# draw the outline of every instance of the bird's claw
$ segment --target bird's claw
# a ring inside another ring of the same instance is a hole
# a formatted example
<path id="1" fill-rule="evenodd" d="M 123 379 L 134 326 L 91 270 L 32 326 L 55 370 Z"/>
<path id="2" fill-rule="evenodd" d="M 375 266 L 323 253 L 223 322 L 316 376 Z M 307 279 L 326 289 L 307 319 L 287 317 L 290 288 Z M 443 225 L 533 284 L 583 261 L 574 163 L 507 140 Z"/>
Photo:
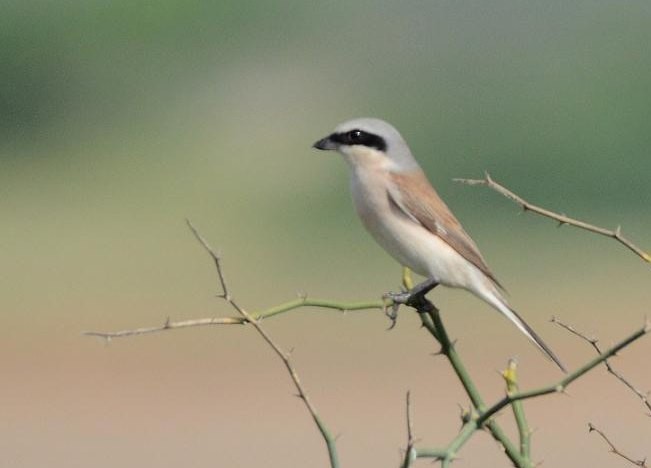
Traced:
<path id="1" fill-rule="evenodd" d="M 401 304 L 406 304 L 406 302 L 409 298 L 409 293 L 407 292 L 396 293 L 388 292 L 383 295 L 382 297 L 385 302 L 384 311 L 385 315 L 390 319 L 391 323 L 387 330 L 391 330 L 395 327 L 397 323 L 398 313 L 399 308 Z"/>
<path id="2" fill-rule="evenodd" d="M 385 302 L 384 310 L 385 314 L 390 319 L 391 323 L 388 330 L 394 329 L 397 321 L 399 307 L 403 304 L 415 308 L 419 313 L 423 313 L 434 306 L 430 302 L 425 299 L 425 295 L 438 284 L 435 280 L 429 279 L 407 291 L 404 290 L 398 293 L 391 292 L 385 293 L 382 297 Z"/>
<path id="3" fill-rule="evenodd" d="M 407 304 L 411 298 L 412 294 L 410 291 L 403 291 L 398 293 L 390 292 L 383 294 L 383 299 L 391 301 L 393 306 L 398 305 L 398 306 L 402 304 Z"/>

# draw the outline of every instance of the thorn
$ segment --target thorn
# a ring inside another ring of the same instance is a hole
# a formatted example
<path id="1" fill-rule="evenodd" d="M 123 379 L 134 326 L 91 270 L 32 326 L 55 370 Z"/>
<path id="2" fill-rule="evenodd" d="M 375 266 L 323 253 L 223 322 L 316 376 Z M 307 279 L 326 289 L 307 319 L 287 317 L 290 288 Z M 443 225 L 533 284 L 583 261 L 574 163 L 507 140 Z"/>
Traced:
<path id="1" fill-rule="evenodd" d="M 621 235 L 621 225 L 618 225 L 616 229 L 615 230 L 615 237 L 620 237 Z"/>
<path id="2" fill-rule="evenodd" d="M 170 317 L 168 316 L 164 324 L 164 328 L 166 329 L 170 328 L 170 322 L 171 324 Z"/>
<path id="3" fill-rule="evenodd" d="M 474 412 L 471 406 L 467 409 L 460 404 L 457 403 L 458 406 L 460 411 L 460 417 L 462 425 L 462 427 L 471 420 L 475 417 Z"/>
<path id="4" fill-rule="evenodd" d="M 308 296 L 306 292 L 304 292 L 298 291 L 296 294 L 298 299 L 302 300 L 304 302 L 307 300 Z"/>

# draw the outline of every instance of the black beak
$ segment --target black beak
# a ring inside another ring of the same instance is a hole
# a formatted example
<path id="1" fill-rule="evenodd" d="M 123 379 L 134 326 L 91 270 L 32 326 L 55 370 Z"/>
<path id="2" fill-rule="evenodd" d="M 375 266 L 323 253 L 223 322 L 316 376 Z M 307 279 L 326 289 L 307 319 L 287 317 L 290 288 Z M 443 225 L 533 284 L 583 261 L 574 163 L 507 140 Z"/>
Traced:
<path id="1" fill-rule="evenodd" d="M 313 148 L 315 148 L 321 150 L 336 150 L 338 146 L 336 142 L 332 139 L 330 134 L 330 136 L 323 138 L 319 140 L 313 144 Z"/>

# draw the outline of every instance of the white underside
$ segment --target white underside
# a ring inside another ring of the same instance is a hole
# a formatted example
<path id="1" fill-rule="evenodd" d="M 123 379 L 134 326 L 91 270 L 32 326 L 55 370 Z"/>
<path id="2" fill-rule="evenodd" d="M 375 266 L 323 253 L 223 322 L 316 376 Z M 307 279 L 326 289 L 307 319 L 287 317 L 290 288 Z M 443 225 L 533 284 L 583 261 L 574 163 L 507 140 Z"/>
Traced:
<path id="1" fill-rule="evenodd" d="M 442 285 L 467 289 L 475 294 L 502 312 L 507 309 L 505 300 L 491 280 L 482 272 L 439 237 L 432 233 L 400 211 L 397 207 L 391 204 L 387 195 L 386 169 L 381 167 L 365 167 L 356 165 L 351 173 L 351 191 L 355 208 L 366 229 L 383 248 L 400 263 L 423 276 L 434 279 Z"/>
<path id="2" fill-rule="evenodd" d="M 352 146 L 341 152 L 351 168 L 351 189 L 353 201 L 358 214 L 365 227 L 380 245 L 399 262 L 422 276 L 435 279 L 439 283 L 446 286 L 466 289 L 485 301 L 507 317 L 511 321 L 533 342 L 562 368 L 561 364 L 510 307 L 498 288 L 485 274 L 439 237 L 428 230 L 390 201 L 388 189 L 390 183 L 389 171 L 399 170 L 390 160 L 374 150 Z"/>

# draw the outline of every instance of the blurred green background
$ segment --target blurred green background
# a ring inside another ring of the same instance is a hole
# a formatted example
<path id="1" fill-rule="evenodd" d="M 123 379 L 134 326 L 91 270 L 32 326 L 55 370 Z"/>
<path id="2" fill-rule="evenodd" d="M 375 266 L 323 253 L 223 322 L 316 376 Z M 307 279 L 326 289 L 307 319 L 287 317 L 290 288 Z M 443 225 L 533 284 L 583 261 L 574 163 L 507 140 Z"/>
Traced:
<path id="1" fill-rule="evenodd" d="M 494 271 L 511 292 L 511 301 L 571 368 L 591 357 L 589 348 L 547 322 L 553 314 L 611 343 L 640 325 L 648 312 L 650 268 L 614 242 L 519 213 L 515 206 L 486 189 L 456 185 L 451 178 L 481 176 L 484 171 L 533 202 L 610 227 L 618 225 L 641 247 L 651 248 L 651 53 L 651 6 L 646 2 L 529 2 L 513 1 L 473 2 L 125 1 L 3 1 L 0 19 L 0 291 L 3 325 L 1 333 L 0 450 L 5 467 L 328 466 L 324 448 L 281 366 L 251 331 L 242 327 L 188 330 L 115 342 L 108 346 L 80 335 L 83 330 L 110 330 L 160 324 L 166 320 L 232 314 L 214 295 L 217 285 L 212 265 L 183 224 L 187 216 L 223 254 L 230 283 L 241 303 L 254 310 L 293 298 L 297 292 L 341 300 L 371 299 L 398 287 L 400 268 L 364 233 L 350 206 L 345 167 L 338 157 L 315 152 L 309 146 L 344 119 L 377 115 L 399 127 L 433 182 L 478 243 Z M 417 436 L 428 446 L 443 445 L 455 435 L 459 423 L 456 403 L 468 404 L 457 383 L 412 314 L 404 312 L 396 330 L 386 333 L 387 321 L 377 311 L 343 314 L 306 310 L 265 322 L 268 329 L 293 355 L 306 387 L 339 440 L 343 466 L 396 466 L 404 443 L 404 391 L 413 389 Z M 569 390 L 571 395 L 530 402 L 535 457 L 552 466 L 615 466 L 619 461 L 585 428 L 592 420 L 634 456 L 650 455 L 651 426 L 639 402 L 600 369 Z M 511 355 L 520 358 L 523 386 L 542 385 L 559 377 L 554 368 L 508 323 L 467 293 L 439 289 L 434 296 L 463 355 L 489 400 L 503 394 L 499 371 Z M 615 363 L 642 389 L 651 388 L 649 339 L 622 353 Z M 464 451 L 458 466 L 509 466 L 489 437 L 480 434 Z M 507 413 L 500 420 L 512 431 Z"/>

